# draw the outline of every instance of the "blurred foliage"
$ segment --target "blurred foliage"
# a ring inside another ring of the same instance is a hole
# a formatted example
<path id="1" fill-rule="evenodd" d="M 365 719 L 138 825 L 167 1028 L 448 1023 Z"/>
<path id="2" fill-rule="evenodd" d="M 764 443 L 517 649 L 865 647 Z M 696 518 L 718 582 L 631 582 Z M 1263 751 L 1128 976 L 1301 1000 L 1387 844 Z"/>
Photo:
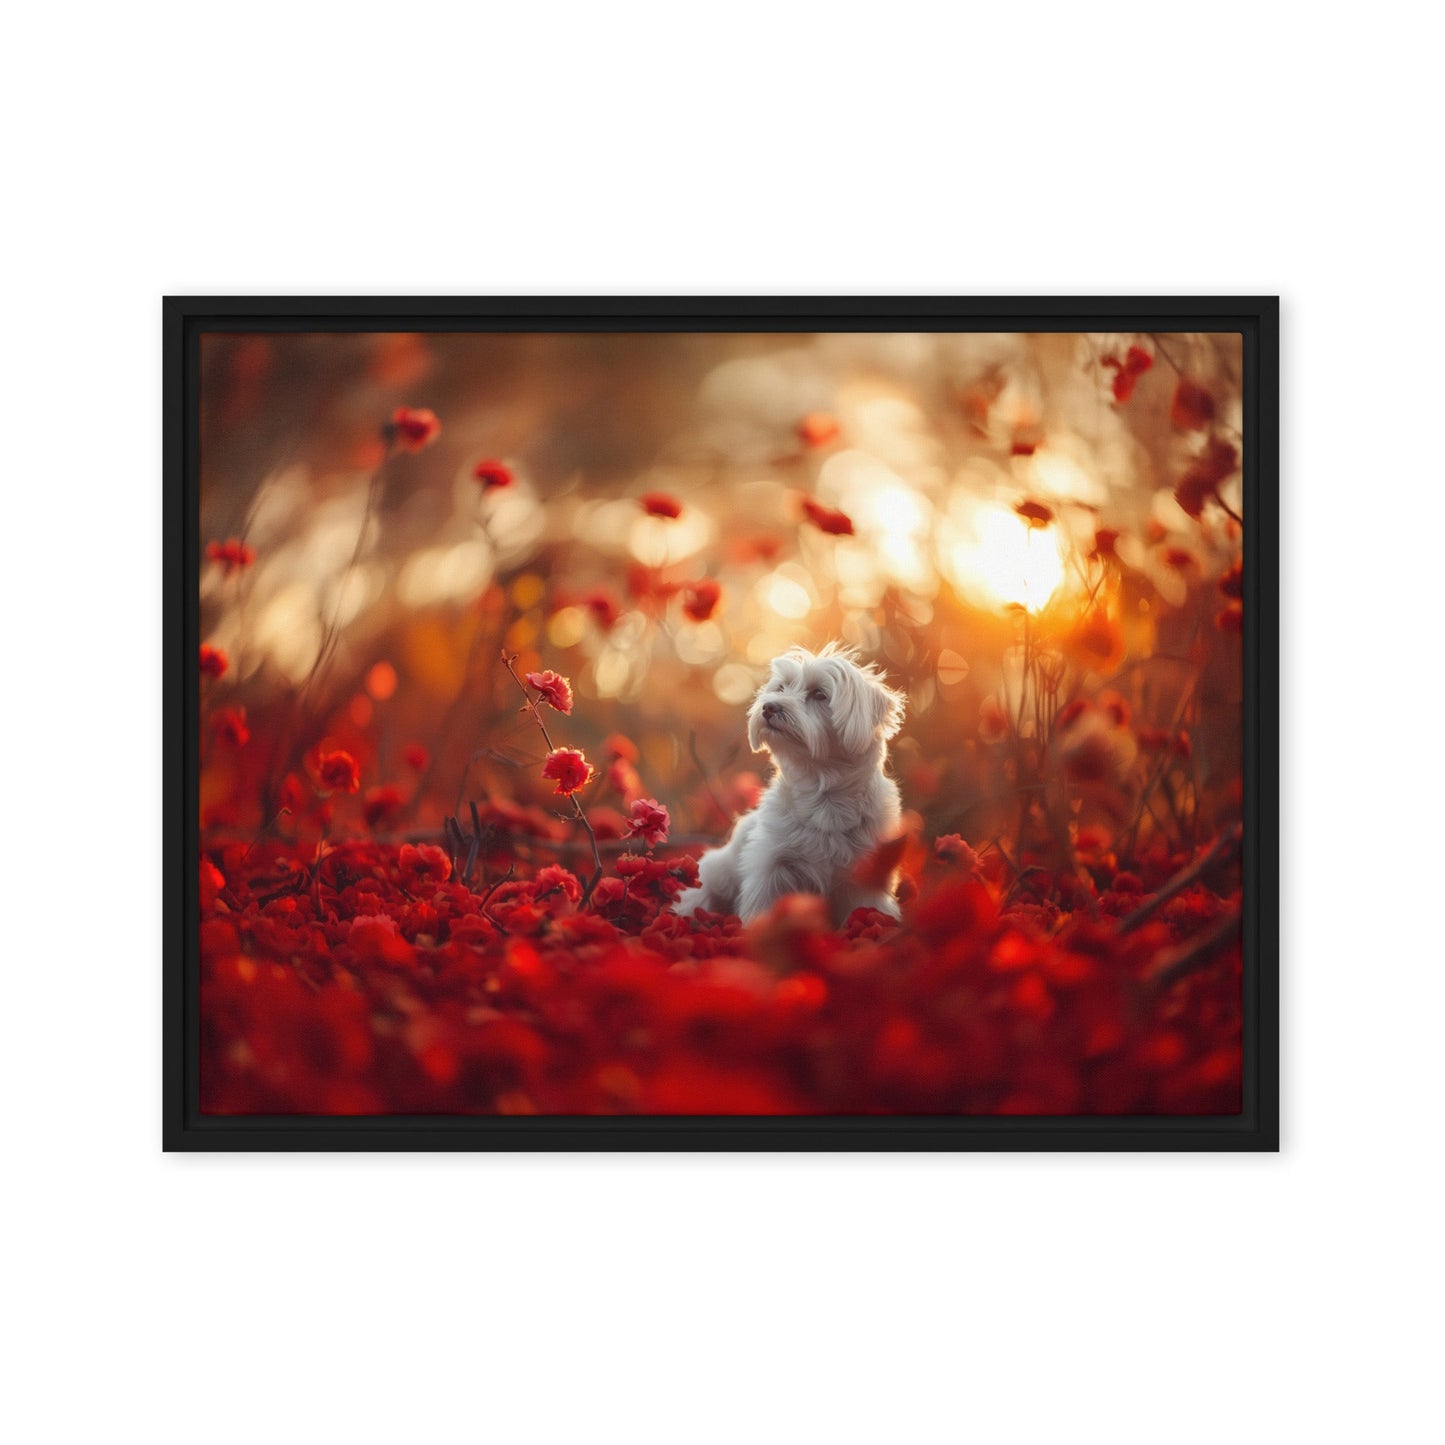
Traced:
<path id="1" fill-rule="evenodd" d="M 788 646 L 844 639 L 879 661 L 911 700 L 893 766 L 924 831 L 1053 850 L 1196 842 L 1239 814 L 1240 347 L 1237 335 L 946 334 L 778 335 L 212 334 L 202 351 L 202 636 L 227 667 L 203 680 L 203 820 L 212 834 L 433 831 L 471 798 L 551 810 L 540 747 L 499 656 L 569 676 L 578 698 L 564 738 L 600 765 L 585 805 L 602 820 L 643 793 L 667 804 L 680 833 L 712 838 L 755 792 L 763 762 L 747 753 L 741 712 L 771 658 Z M 321 786 L 317 760 L 340 749 L 359 762 L 356 795 Z M 603 741 L 614 734 L 635 743 L 637 761 L 609 768 Z"/>

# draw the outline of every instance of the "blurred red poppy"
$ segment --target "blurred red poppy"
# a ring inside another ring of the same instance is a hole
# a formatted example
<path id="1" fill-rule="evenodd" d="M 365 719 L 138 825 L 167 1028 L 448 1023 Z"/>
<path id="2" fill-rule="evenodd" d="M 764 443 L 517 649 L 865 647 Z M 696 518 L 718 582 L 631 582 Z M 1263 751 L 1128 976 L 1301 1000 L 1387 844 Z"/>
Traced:
<path id="1" fill-rule="evenodd" d="M 677 519 L 682 513 L 682 504 L 674 497 L 664 492 L 649 492 L 642 495 L 639 500 L 645 512 L 652 516 L 667 519 Z"/>
<path id="2" fill-rule="evenodd" d="M 622 759 L 635 763 L 640 755 L 637 746 L 623 734 L 610 734 L 604 741 L 603 750 L 606 756 L 612 759 Z"/>
<path id="3" fill-rule="evenodd" d="M 452 869 L 451 861 L 444 850 L 437 846 L 429 844 L 401 844 L 398 856 L 398 867 L 403 883 L 414 889 L 426 883 L 444 883 L 450 877 Z"/>
<path id="4" fill-rule="evenodd" d="M 484 491 L 507 488 L 513 485 L 515 478 L 511 469 L 502 461 L 494 459 L 486 459 L 477 463 L 473 470 L 473 478 L 480 483 Z"/>
<path id="5" fill-rule="evenodd" d="M 206 548 L 206 558 L 221 565 L 227 575 L 234 571 L 246 568 L 254 563 L 256 555 L 254 548 L 246 544 L 239 539 L 232 538 L 224 541 L 211 541 Z"/>
<path id="6" fill-rule="evenodd" d="M 1115 371 L 1112 388 L 1116 402 L 1125 404 L 1132 396 L 1139 378 L 1152 368 L 1155 360 L 1150 353 L 1136 345 L 1131 345 L 1122 361 L 1113 356 L 1105 356 L 1102 360 L 1102 366 Z"/>
<path id="7" fill-rule="evenodd" d="M 703 622 L 709 620 L 718 606 L 722 590 L 720 584 L 716 580 L 706 578 L 688 585 L 685 589 L 687 595 L 683 605 L 684 612 L 692 621 Z"/>
<path id="8" fill-rule="evenodd" d="M 1200 456 L 1194 459 L 1179 481 L 1174 494 L 1181 508 L 1192 517 L 1199 518 L 1205 502 L 1238 467 L 1238 453 L 1233 445 L 1211 436 Z"/>
<path id="9" fill-rule="evenodd" d="M 418 452 L 435 440 L 442 429 L 435 413 L 429 409 L 402 406 L 395 410 L 391 418 L 390 433 L 406 451 Z"/>
<path id="10" fill-rule="evenodd" d="M 328 790 L 355 793 L 360 787 L 360 772 L 354 757 L 343 749 L 324 753 L 317 759 L 317 775 Z"/>
<path id="11" fill-rule="evenodd" d="M 581 605 L 588 610 L 598 625 L 605 631 L 609 631 L 619 619 L 620 610 L 616 601 L 610 594 L 602 590 L 596 590 L 583 597 Z"/>
<path id="12" fill-rule="evenodd" d="M 242 747 L 249 741 L 251 734 L 248 726 L 244 707 L 234 707 L 219 710 L 212 719 L 213 728 L 218 738 L 236 747 Z"/>
<path id="13" fill-rule="evenodd" d="M 397 819 L 404 805 L 402 792 L 393 785 L 382 785 L 366 791 L 362 801 L 363 819 L 369 828 L 375 829 L 389 825 Z"/>
<path id="14" fill-rule="evenodd" d="M 1172 425 L 1181 430 L 1200 430 L 1213 420 L 1215 413 L 1215 402 L 1211 393 L 1200 384 L 1188 378 L 1180 377 L 1171 402 L 1170 419 Z"/>
<path id="15" fill-rule="evenodd" d="M 821 448 L 838 439 L 841 429 L 836 419 L 826 412 L 813 412 L 804 416 L 798 424 L 797 433 L 801 441 L 807 446 L 813 448 Z"/>
<path id="16" fill-rule="evenodd" d="M 804 495 L 801 500 L 802 509 L 806 518 L 825 533 L 832 535 L 854 535 L 854 525 L 850 517 L 841 511 L 829 508 L 812 497 Z"/>

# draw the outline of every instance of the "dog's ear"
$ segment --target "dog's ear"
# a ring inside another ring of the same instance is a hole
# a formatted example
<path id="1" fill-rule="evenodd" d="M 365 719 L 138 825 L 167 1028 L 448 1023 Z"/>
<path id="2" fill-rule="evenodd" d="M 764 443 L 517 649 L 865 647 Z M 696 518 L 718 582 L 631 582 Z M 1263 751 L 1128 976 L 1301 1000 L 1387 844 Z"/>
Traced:
<path id="1" fill-rule="evenodd" d="M 905 695 L 886 686 L 876 673 L 845 662 L 839 666 L 840 697 L 834 714 L 840 740 L 845 750 L 854 755 L 863 755 L 876 738 L 889 739 L 901 728 L 906 702 Z"/>
<path id="2" fill-rule="evenodd" d="M 880 679 L 875 679 L 873 685 L 875 692 L 883 698 L 883 715 L 880 722 L 881 738 L 891 739 L 900 729 L 904 721 L 907 701 L 906 694 L 901 691 L 887 687 Z"/>

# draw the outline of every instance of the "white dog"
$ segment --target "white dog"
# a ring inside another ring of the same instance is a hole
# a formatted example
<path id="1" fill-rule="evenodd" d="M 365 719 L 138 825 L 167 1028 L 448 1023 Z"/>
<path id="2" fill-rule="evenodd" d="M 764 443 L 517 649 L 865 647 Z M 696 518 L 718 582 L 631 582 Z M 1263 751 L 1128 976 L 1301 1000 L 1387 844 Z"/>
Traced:
<path id="1" fill-rule="evenodd" d="M 684 916 L 700 908 L 749 920 L 768 910 L 778 898 L 791 893 L 819 894 L 827 901 L 835 927 L 855 909 L 866 905 L 898 918 L 899 911 L 890 889 L 861 884 L 852 877 L 854 866 L 899 830 L 900 800 L 897 785 L 885 773 L 887 742 L 901 727 L 906 697 L 887 686 L 874 666 L 860 664 L 849 650 L 830 644 L 817 656 L 799 647 L 777 659 L 748 712 L 748 739 L 754 751 L 771 753 L 775 774 L 756 808 L 738 820 L 727 844 L 704 854 L 699 863 L 700 887 L 685 890 L 675 907 Z"/>

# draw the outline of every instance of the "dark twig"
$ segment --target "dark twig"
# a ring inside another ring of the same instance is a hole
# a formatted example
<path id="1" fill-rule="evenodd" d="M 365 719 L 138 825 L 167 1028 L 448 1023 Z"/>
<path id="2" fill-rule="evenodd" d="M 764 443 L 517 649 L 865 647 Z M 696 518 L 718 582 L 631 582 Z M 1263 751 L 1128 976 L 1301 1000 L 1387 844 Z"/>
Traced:
<path id="1" fill-rule="evenodd" d="M 1211 868 L 1238 849 L 1242 840 L 1242 825 L 1235 824 L 1220 835 L 1206 852 L 1179 872 L 1161 889 L 1120 923 L 1117 931 L 1119 935 L 1126 934 L 1144 923 L 1173 898 L 1191 886 Z"/>
<path id="2" fill-rule="evenodd" d="M 724 807 L 713 787 L 710 777 L 701 759 L 697 745 L 696 730 L 690 730 L 688 742 L 690 755 L 706 790 L 720 817 L 726 821 L 729 813 Z"/>
<path id="3" fill-rule="evenodd" d="M 243 865 L 249 859 L 252 852 L 262 841 L 270 830 L 279 822 L 282 817 L 290 815 L 293 810 L 288 806 L 283 806 L 278 812 L 262 825 L 251 842 L 241 860 Z"/>
<path id="4" fill-rule="evenodd" d="M 1239 935 L 1241 920 L 1240 909 L 1231 909 L 1205 932 L 1160 955 L 1150 970 L 1147 981 L 1157 989 L 1164 989 L 1205 965 L 1226 945 Z"/>
<path id="5" fill-rule="evenodd" d="M 1000 856 L 1014 875 L 1014 882 L 1006 892 L 1005 901 L 1012 897 L 1015 891 L 1021 887 L 1028 890 L 1040 904 L 1046 902 L 1045 895 L 1038 890 L 1030 880 L 1029 875 L 1035 873 L 1047 873 L 1046 869 L 1033 865 L 1022 867 L 1013 860 L 1004 846 L 1000 837 L 996 836 L 992 841 Z"/>

